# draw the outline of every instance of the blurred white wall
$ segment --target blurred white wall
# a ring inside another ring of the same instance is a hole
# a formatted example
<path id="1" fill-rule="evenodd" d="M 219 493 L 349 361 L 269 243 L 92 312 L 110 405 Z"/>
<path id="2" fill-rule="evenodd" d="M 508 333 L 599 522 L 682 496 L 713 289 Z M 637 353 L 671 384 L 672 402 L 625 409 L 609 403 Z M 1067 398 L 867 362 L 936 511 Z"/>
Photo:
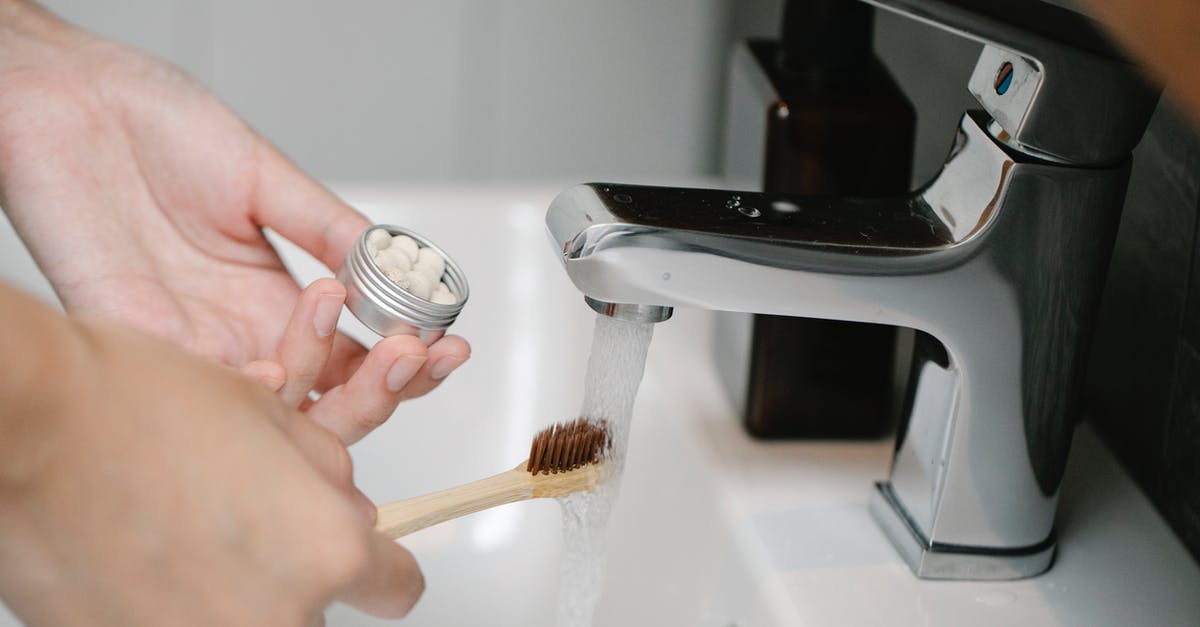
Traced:
<path id="1" fill-rule="evenodd" d="M 69 20 L 107 36 L 170 59 L 189 71 L 310 172 L 323 180 L 459 180 L 681 177 L 713 171 L 726 53 L 735 31 L 733 0 L 339 0 L 46 0 L 45 4 Z M 774 25 L 776 15 L 748 22 Z"/>

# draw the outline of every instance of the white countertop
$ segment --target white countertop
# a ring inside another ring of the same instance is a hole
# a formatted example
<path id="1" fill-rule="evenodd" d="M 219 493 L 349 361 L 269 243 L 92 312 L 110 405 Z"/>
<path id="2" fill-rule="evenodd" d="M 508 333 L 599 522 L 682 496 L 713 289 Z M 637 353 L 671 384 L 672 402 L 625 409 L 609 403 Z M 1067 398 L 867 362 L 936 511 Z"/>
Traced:
<path id="1" fill-rule="evenodd" d="M 1065 478 L 1057 522 L 1058 552 L 1052 569 L 1039 577 L 1013 582 L 922 581 L 915 578 L 866 511 L 873 481 L 887 476 L 893 442 L 760 442 L 744 434 L 708 359 L 713 318 L 708 312 L 678 311 L 674 319 L 658 328 L 646 379 L 655 389 L 655 402 L 665 403 L 658 416 L 644 416 L 636 425 L 653 433 L 634 438 L 623 498 L 631 500 L 661 498 L 639 491 L 638 476 L 646 477 L 654 440 L 676 442 L 673 455 L 686 443 L 706 491 L 696 498 L 712 501 L 714 537 L 732 537 L 723 568 L 740 573 L 728 576 L 710 592 L 715 599 L 742 586 L 742 594 L 730 594 L 716 615 L 668 624 L 725 626 L 862 625 L 982 626 L 1037 625 L 1200 625 L 1200 570 L 1177 538 L 1088 426 L 1078 429 Z M 636 552 L 643 561 L 671 531 L 666 524 L 662 538 L 652 539 L 618 528 L 618 537 L 638 537 Z M 615 554 L 613 571 L 622 569 L 621 553 Z M 635 526 L 641 523 L 619 518 L 618 524 Z"/>

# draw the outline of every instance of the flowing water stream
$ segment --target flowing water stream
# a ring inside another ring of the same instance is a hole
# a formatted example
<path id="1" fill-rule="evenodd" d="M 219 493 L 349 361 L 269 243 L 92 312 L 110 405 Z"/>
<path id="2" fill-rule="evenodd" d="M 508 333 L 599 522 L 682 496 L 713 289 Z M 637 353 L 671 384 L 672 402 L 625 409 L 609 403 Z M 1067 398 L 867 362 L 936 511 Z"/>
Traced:
<path id="1" fill-rule="evenodd" d="M 647 351 L 653 333 L 653 324 L 628 322 L 598 314 L 588 364 L 581 416 L 606 420 L 612 437 L 612 449 L 606 460 L 611 472 L 610 479 L 593 491 L 571 495 L 562 499 L 564 548 L 561 570 L 557 627 L 590 627 L 594 610 L 603 588 L 606 532 L 613 505 L 617 495 L 626 455 L 633 405 L 643 373 Z"/>

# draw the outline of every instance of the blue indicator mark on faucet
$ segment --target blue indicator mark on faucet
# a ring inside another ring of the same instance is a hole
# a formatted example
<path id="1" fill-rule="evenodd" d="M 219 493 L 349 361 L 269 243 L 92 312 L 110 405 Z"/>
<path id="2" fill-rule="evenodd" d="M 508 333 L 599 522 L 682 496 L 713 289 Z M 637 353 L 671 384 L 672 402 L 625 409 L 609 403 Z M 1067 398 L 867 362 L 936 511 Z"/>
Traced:
<path id="1" fill-rule="evenodd" d="M 1008 90 L 1012 83 L 1014 68 L 1010 62 L 1005 62 L 1001 67 L 996 77 L 994 85 L 995 90 L 998 95 L 1004 95 Z"/>

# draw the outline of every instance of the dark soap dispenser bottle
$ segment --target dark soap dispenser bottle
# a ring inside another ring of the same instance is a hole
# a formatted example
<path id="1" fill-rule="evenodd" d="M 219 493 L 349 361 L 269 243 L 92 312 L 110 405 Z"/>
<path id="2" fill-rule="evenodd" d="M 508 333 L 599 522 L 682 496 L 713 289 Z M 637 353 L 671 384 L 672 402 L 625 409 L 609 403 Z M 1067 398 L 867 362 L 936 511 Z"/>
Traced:
<path id="1" fill-rule="evenodd" d="M 778 99 L 767 106 L 762 188 L 767 192 L 852 196 L 878 196 L 905 193 L 910 183 L 915 121 L 914 109 L 872 49 L 873 7 L 853 0 L 787 0 L 780 41 L 750 41 L 750 51 L 773 87 Z M 837 321 L 756 315 L 752 326 L 745 422 L 751 434 L 765 438 L 866 438 L 886 435 L 902 402 L 905 358 L 900 354 L 905 332 L 889 326 Z"/>

